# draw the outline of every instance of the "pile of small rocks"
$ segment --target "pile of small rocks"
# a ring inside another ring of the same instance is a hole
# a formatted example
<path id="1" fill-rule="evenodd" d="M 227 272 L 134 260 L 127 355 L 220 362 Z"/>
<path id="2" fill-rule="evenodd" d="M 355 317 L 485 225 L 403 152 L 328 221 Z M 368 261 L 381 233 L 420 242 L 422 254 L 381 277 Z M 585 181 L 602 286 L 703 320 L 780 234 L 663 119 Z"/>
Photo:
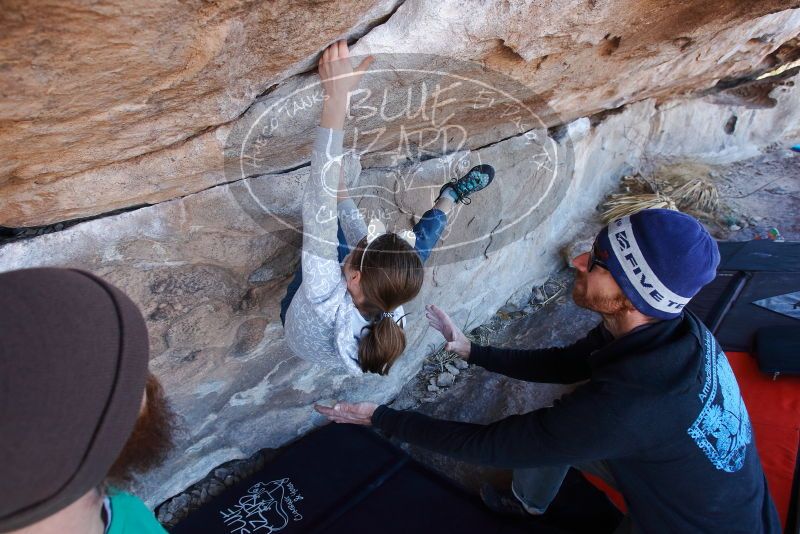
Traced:
<path id="1" fill-rule="evenodd" d="M 443 343 L 440 348 L 432 350 L 412 384 L 408 384 L 390 406 L 402 410 L 413 409 L 424 403 L 433 402 L 459 379 L 469 376 L 473 368 L 454 353 L 446 351 Z M 473 329 L 465 334 L 470 341 L 480 345 L 486 345 L 491 335 L 499 331 L 513 321 L 534 313 L 549 303 L 566 299 L 565 292 L 569 284 L 569 274 L 566 270 L 555 274 L 542 285 L 534 287 L 522 303 L 509 303 L 496 312 L 490 321 Z"/>
<path id="2" fill-rule="evenodd" d="M 222 493 L 228 488 L 238 483 L 263 468 L 266 463 L 274 458 L 278 451 L 274 449 L 263 449 L 247 459 L 235 460 L 219 466 L 214 469 L 203 479 L 188 488 L 183 492 L 167 500 L 157 507 L 155 511 L 157 519 L 166 528 L 174 527 L 190 513 Z"/>
<path id="3" fill-rule="evenodd" d="M 468 363 L 460 358 L 454 356 L 446 361 L 438 362 L 439 366 L 438 370 L 441 371 L 434 377 L 430 377 L 427 389 L 430 392 L 438 392 L 440 388 L 452 386 L 455 381 L 456 376 L 463 370 L 468 368 Z M 434 365 L 432 370 L 437 371 L 436 366 Z"/>

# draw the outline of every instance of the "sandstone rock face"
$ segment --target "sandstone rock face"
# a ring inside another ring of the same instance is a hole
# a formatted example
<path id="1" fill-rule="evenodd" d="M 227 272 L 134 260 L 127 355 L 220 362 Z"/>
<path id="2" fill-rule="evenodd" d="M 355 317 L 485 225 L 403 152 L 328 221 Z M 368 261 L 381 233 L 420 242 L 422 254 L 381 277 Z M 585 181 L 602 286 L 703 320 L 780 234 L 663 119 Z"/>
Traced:
<path id="1" fill-rule="evenodd" d="M 432 256 L 421 295 L 409 304 L 408 350 L 387 376 L 349 376 L 338 370 L 315 367 L 292 355 L 286 347 L 277 307 L 299 258 L 300 232 L 289 223 L 299 224 L 301 195 L 309 168 L 250 178 L 125 213 L 85 222 L 58 232 L 0 246 L 0 271 L 48 264 L 88 269 L 119 285 L 142 309 L 150 330 L 153 371 L 160 377 L 183 423 L 178 446 L 165 465 L 139 482 L 137 489 L 153 505 L 185 488 L 220 463 L 290 441 L 322 422 L 311 405 L 336 399 L 383 402 L 391 399 L 417 370 L 430 347 L 440 343 L 440 336 L 427 327 L 422 311 L 425 304 L 434 301 L 467 328 L 485 322 L 516 290 L 542 281 L 563 262 L 558 249 L 570 242 L 579 225 L 621 175 L 639 168 L 645 159 L 662 152 L 669 159 L 700 158 L 710 160 L 746 156 L 772 142 L 800 135 L 800 91 L 794 79 L 784 80 L 770 91 L 776 107 L 766 109 L 716 104 L 710 98 L 659 105 L 654 98 L 638 102 L 601 117 L 580 118 L 532 143 L 530 135 L 519 134 L 480 149 L 388 168 L 365 167 L 354 189 L 362 196 L 364 210 L 392 204 L 389 225 L 406 228 L 429 207 L 433 193 L 449 174 L 480 161 L 492 163 L 497 171 L 496 183 L 452 214 L 447 235 Z M 555 180 L 531 179 L 531 167 L 543 144 L 554 147 L 552 163 L 563 168 Z M 419 182 L 396 199 L 387 174 L 399 169 Z M 725 127 L 733 113 L 739 120 L 730 134 Z"/>
<path id="2" fill-rule="evenodd" d="M 247 129 L 262 111 L 313 79 L 314 75 L 292 76 L 313 66 L 317 53 L 337 37 L 359 38 L 354 54 L 432 54 L 475 63 L 523 82 L 529 90 L 520 100 L 534 108 L 548 127 L 646 98 L 664 99 L 708 89 L 719 81 L 766 70 L 795 55 L 800 28 L 800 0 L 633 1 L 617 0 L 546 2 L 501 1 L 473 4 L 456 1 L 380 0 L 361 2 L 137 2 L 135 9 L 121 2 L 87 5 L 68 1 L 44 8 L 33 2 L 8 5 L 1 16 L 0 147 L 0 225 L 16 227 L 42 225 L 180 197 L 244 177 L 227 171 L 223 153 L 229 133 Z M 252 176 L 294 168 L 308 161 L 308 134 L 315 125 L 318 108 L 313 106 L 291 120 L 291 127 L 267 135 L 262 166 Z M 503 113 L 470 113 L 471 96 L 454 89 L 452 106 L 466 132 L 462 148 L 474 149 L 517 133 Z M 368 155 L 404 138 L 398 123 L 390 123 L 377 145 L 362 147 Z M 388 87 L 399 94 L 419 78 L 396 75 Z M 388 78 L 374 75 L 363 83 L 378 98 Z M 387 121 L 365 120 L 362 131 Z M 384 66 L 388 72 L 397 64 L 387 57 Z M 460 74 L 464 67 L 443 66 Z"/>
<path id="3" fill-rule="evenodd" d="M 125 2 L 93 3 L 66 1 L 44 6 L 37 2 L 20 2 L 4 7 L 0 20 L 0 62 L 2 66 L 0 114 L 0 184 L 21 184 L 28 190 L 83 172 L 121 162 L 135 167 L 135 158 L 178 145 L 236 119 L 264 90 L 311 66 L 314 53 L 341 36 L 357 37 L 396 7 L 398 0 L 347 2 L 254 2 L 226 0 L 219 2 L 144 1 L 133 6 Z M 116 188 L 119 198 L 131 196 L 121 190 L 141 189 L 131 174 L 123 171 L 105 188 L 79 181 L 72 185 L 97 202 Z M 212 158 L 193 172 L 181 173 L 188 184 L 215 167 Z M 47 196 L 47 190 L 39 190 L 31 196 Z M 141 203 L 132 199 L 118 205 Z"/>

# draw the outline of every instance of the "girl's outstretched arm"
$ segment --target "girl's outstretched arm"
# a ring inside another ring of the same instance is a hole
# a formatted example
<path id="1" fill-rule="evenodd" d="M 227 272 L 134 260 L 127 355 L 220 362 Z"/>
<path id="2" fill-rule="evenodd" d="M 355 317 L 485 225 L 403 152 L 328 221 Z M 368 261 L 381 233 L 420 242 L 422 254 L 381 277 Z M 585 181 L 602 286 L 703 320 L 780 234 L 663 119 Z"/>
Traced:
<path id="1" fill-rule="evenodd" d="M 351 66 L 345 41 L 341 41 L 325 49 L 319 64 L 319 71 L 325 93 L 321 123 L 316 132 L 316 137 L 312 151 L 310 176 L 306 186 L 303 205 L 303 246 L 302 259 L 303 281 L 302 289 L 311 302 L 319 302 L 328 298 L 340 281 L 341 273 L 337 257 L 337 193 L 342 161 L 343 128 L 346 111 L 348 92 L 356 87 L 364 71 L 371 62 L 371 58 L 365 58 L 354 72 Z"/>
<path id="2" fill-rule="evenodd" d="M 350 197 L 347 186 L 347 182 L 344 178 L 346 174 L 350 174 L 357 175 L 360 171 L 360 165 L 356 156 L 345 154 L 343 160 L 343 167 L 342 178 L 339 183 L 338 210 L 339 221 L 346 241 L 350 247 L 354 247 L 367 233 L 367 226 L 361 211 Z"/>
<path id="3" fill-rule="evenodd" d="M 347 107 L 348 93 L 357 87 L 361 77 L 373 60 L 373 56 L 368 56 L 353 70 L 349 61 L 349 51 L 345 41 L 340 41 L 329 47 L 324 53 L 319 67 L 327 97 L 323 106 L 323 111 L 320 126 L 334 129 L 343 127 Z M 367 228 L 363 217 L 349 196 L 344 174 L 348 170 L 353 169 L 342 168 L 338 190 L 338 207 L 339 219 L 347 242 L 353 247 L 367 232 Z"/>

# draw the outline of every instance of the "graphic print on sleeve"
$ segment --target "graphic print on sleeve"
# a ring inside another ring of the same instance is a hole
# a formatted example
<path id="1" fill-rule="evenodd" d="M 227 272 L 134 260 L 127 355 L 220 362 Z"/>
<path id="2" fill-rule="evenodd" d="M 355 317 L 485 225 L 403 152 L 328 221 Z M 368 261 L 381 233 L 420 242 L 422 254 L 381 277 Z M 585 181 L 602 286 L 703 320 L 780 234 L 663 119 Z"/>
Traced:
<path id="1" fill-rule="evenodd" d="M 703 407 L 697 419 L 687 431 L 717 469 L 733 473 L 743 467 L 747 446 L 752 440 L 751 427 L 748 414 L 733 372 L 725 356 L 717 346 L 716 342 L 709 331 L 704 331 L 704 358 L 705 380 L 703 389 L 699 396 Z"/>

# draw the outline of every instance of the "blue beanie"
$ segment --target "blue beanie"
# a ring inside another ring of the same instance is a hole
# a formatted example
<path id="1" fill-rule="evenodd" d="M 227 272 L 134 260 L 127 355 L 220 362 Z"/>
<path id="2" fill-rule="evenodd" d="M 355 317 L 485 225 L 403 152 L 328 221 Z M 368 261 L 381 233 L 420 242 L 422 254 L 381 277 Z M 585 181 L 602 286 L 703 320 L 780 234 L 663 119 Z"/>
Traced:
<path id="1" fill-rule="evenodd" d="M 602 230 L 597 238 L 597 254 L 606 264 L 613 277 L 635 308 L 647 316 L 663 319 L 670 319 L 676 317 L 693 296 L 705 285 L 714 279 L 720 259 L 717 243 L 695 218 L 680 212 L 663 209 L 646 209 L 635 214 L 615 220 Z"/>

